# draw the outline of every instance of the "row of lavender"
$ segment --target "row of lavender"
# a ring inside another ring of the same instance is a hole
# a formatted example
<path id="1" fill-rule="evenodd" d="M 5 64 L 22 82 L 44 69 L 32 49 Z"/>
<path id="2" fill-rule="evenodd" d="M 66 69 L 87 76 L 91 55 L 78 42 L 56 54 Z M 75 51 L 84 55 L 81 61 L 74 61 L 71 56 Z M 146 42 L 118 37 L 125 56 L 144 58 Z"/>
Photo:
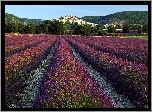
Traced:
<path id="1" fill-rule="evenodd" d="M 147 67 L 148 65 L 148 42 L 147 40 L 131 38 L 122 38 L 110 37 L 112 38 L 105 37 L 97 38 L 85 36 L 81 37 L 72 37 L 77 41 L 82 42 L 97 50 L 103 51 L 109 53 L 110 53 L 117 56 L 118 57 L 123 58 L 124 60 L 128 59 L 127 60 L 136 62 L 146 64 Z"/>
<path id="2" fill-rule="evenodd" d="M 46 55 L 47 54 L 43 51 L 47 51 L 47 48 L 51 48 L 50 47 L 49 45 L 54 43 L 56 40 L 56 38 L 51 38 L 53 39 L 50 39 L 39 44 L 34 47 L 32 47 L 28 49 L 27 49 L 24 51 L 18 52 L 13 55 L 9 56 L 10 57 L 5 58 L 5 71 L 6 79 L 8 79 L 11 75 L 12 77 L 13 72 L 17 72 L 20 73 L 20 70 L 24 68 L 26 68 L 26 66 L 32 66 L 32 63 L 36 63 L 32 61 L 38 61 L 34 59 L 39 58 L 40 60 L 42 56 Z"/>
<path id="3" fill-rule="evenodd" d="M 38 94 L 40 85 L 43 78 L 43 77 L 47 71 L 50 66 L 51 63 L 50 63 L 52 60 L 53 55 L 54 57 L 54 53 L 58 46 L 59 38 L 57 38 L 57 40 L 55 44 L 51 49 L 46 58 L 43 60 L 42 61 L 38 68 L 32 70 L 28 79 L 26 82 L 27 82 L 28 86 L 26 86 L 24 90 L 21 92 L 20 96 L 21 98 L 19 103 L 15 105 L 15 107 L 20 108 L 32 108 L 33 104 L 33 102 L 37 94 Z M 10 109 L 12 107 L 11 105 Z"/>
<path id="4" fill-rule="evenodd" d="M 41 44 L 38 44 L 34 47 L 29 48 L 23 51 L 15 53 L 15 54 L 5 58 L 5 91 L 6 97 L 5 95 L 5 100 L 6 108 L 14 102 L 18 102 L 20 98 L 18 97 L 21 91 L 27 86 L 26 81 L 28 80 L 30 71 L 36 68 L 40 65 L 42 60 L 45 59 L 48 54 L 48 53 L 52 47 L 55 43 L 57 38 L 55 37 L 50 38 L 50 39 L 40 43 Z"/>
<path id="5" fill-rule="evenodd" d="M 47 34 L 47 35 L 42 34 L 44 35 L 40 34 L 33 35 L 25 34 L 19 35 L 9 34 L 5 34 L 5 46 L 15 45 L 19 44 L 23 44 L 25 42 L 29 42 L 33 40 L 34 39 L 35 40 L 36 39 L 40 39 L 41 38 L 51 36 Z"/>
<path id="6" fill-rule="evenodd" d="M 22 44 L 24 39 L 24 43 L 25 41 L 28 42 L 29 40 L 29 43 L 32 39 L 33 41 L 33 38 L 29 38 L 28 36 L 24 36 L 23 38 L 23 36 L 9 35 L 5 35 L 5 46 L 8 46 L 18 44 Z"/>
<path id="7" fill-rule="evenodd" d="M 137 108 L 146 108 L 148 104 L 148 69 L 145 64 L 138 64 L 133 62 L 123 61 L 123 59 L 122 58 L 118 58 L 114 55 L 107 53 L 95 50 L 87 45 L 80 42 L 76 41 L 71 37 L 65 36 L 64 38 L 74 47 L 76 51 L 80 53 L 81 55 L 85 60 L 85 61 L 89 63 L 95 68 L 107 77 L 107 79 L 109 79 L 116 89 L 118 91 L 121 93 L 122 93 L 130 99 Z"/>
<path id="8" fill-rule="evenodd" d="M 17 36 L 13 36 L 11 37 L 6 37 L 5 40 L 6 38 L 5 45 L 6 43 L 5 48 L 5 57 L 15 54 L 17 52 L 19 52 L 27 49 L 28 48 L 35 46 L 40 43 L 49 39 L 51 38 L 45 38 L 44 36 L 40 38 L 24 37 L 19 36 L 15 37 Z"/>
<path id="9" fill-rule="evenodd" d="M 65 40 L 61 36 L 60 39 L 58 47 L 53 57 L 49 71 L 43 77 L 39 91 L 39 93 L 36 98 L 33 105 L 34 108 L 80 108 L 84 107 L 89 108 L 93 107 L 96 108 L 113 108 L 115 107 L 113 103 L 112 102 L 110 97 L 106 95 L 101 86 L 98 85 L 94 78 L 91 77 L 89 73 L 85 68 L 80 61 L 76 59 L 76 58 L 72 53 L 72 51 Z"/>

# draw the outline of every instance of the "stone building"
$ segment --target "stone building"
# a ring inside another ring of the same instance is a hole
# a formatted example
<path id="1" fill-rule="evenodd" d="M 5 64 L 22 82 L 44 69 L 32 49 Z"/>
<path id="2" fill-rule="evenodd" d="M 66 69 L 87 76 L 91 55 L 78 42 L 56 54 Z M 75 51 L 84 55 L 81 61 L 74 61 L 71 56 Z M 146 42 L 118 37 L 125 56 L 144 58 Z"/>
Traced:
<path id="1" fill-rule="evenodd" d="M 60 22 L 64 22 L 62 23 L 69 22 L 71 24 L 73 24 L 77 22 L 79 24 L 88 24 L 93 26 L 94 27 L 96 25 L 98 25 L 90 22 L 88 22 L 79 18 L 75 16 L 74 15 L 73 17 L 71 13 L 69 17 L 67 14 L 67 16 L 59 18 L 60 19 L 52 19 L 54 20 L 58 20 Z"/>

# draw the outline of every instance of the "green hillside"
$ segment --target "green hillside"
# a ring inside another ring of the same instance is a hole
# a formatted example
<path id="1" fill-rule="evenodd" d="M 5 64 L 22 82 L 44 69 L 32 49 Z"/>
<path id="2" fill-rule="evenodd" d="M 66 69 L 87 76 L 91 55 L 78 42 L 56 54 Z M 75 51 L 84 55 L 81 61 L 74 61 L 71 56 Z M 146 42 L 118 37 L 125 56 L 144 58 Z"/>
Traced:
<path id="1" fill-rule="evenodd" d="M 30 23 L 37 25 L 41 24 L 44 20 L 45 21 L 46 20 L 38 19 L 32 19 L 24 18 L 20 18 L 12 14 L 5 13 L 5 23 L 16 23 L 14 22 L 27 25 L 28 24 L 32 24 Z"/>
<path id="2" fill-rule="evenodd" d="M 112 14 L 104 16 L 85 16 L 80 19 L 82 19 L 87 20 L 85 21 L 92 22 L 98 24 L 105 24 L 117 22 L 118 23 L 124 22 L 130 24 L 147 24 L 148 22 L 148 11 L 122 11 L 124 12 L 119 12 Z"/>
<path id="3" fill-rule="evenodd" d="M 22 19 L 12 14 L 5 13 L 5 23 L 16 23 L 25 24 L 29 24 L 29 22 Z"/>

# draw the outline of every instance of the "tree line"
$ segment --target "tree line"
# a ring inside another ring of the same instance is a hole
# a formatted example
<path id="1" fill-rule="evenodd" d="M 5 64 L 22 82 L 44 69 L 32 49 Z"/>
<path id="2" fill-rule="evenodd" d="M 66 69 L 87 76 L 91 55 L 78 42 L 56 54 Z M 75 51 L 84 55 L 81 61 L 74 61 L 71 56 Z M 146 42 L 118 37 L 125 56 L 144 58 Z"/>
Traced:
<path id="1" fill-rule="evenodd" d="M 118 26 L 117 24 L 116 27 L 110 26 L 107 28 L 107 31 L 102 30 L 105 29 L 104 24 L 99 24 L 93 27 L 91 25 L 85 24 L 79 24 L 77 23 L 71 24 L 68 22 L 65 23 L 57 21 L 45 20 L 47 21 L 45 21 L 38 25 L 31 24 L 27 24 L 27 25 L 19 23 L 15 23 L 9 22 L 5 23 L 5 33 L 13 33 L 30 34 L 40 34 L 44 33 L 47 34 L 64 35 L 68 35 L 72 34 L 77 35 L 87 35 L 85 36 L 97 35 L 101 36 L 102 35 L 106 35 L 108 33 L 114 33 L 118 32 L 115 30 L 120 28 L 119 24 Z M 148 24 L 144 24 L 146 25 L 136 27 L 136 28 L 138 31 L 138 33 L 144 32 L 148 33 Z M 124 24 L 122 29 L 123 33 L 128 33 L 130 29 L 128 24 Z"/>

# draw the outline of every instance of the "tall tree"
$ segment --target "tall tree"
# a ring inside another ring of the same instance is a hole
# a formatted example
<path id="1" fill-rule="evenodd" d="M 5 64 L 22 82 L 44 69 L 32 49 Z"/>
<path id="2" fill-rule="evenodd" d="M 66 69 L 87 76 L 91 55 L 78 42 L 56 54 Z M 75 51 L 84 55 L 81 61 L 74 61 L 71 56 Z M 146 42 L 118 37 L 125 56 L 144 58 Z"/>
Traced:
<path id="1" fill-rule="evenodd" d="M 94 37 L 98 32 L 99 31 L 101 31 L 95 26 L 93 27 L 91 27 L 91 33 Z"/>
<path id="2" fill-rule="evenodd" d="M 83 30 L 82 35 L 86 35 L 87 36 L 91 35 L 91 25 L 83 24 L 82 27 Z"/>
<path id="3" fill-rule="evenodd" d="M 123 27 L 122 31 L 123 29 L 123 33 L 129 33 L 129 28 L 128 24 L 124 24 Z"/>
<path id="4" fill-rule="evenodd" d="M 10 23 L 6 23 L 5 26 L 5 32 L 8 33 L 12 33 L 10 32 L 17 33 L 18 31 L 18 23 L 14 23 L 8 22 Z"/>
<path id="5" fill-rule="evenodd" d="M 70 24 L 66 23 L 64 23 L 63 26 L 64 31 L 64 35 L 68 35 L 69 34 L 68 30 L 72 29 L 71 28 Z"/>
<path id="6" fill-rule="evenodd" d="M 22 34 L 26 33 L 25 32 L 25 29 L 26 25 L 19 23 L 18 26 L 18 32 Z"/>
<path id="7" fill-rule="evenodd" d="M 75 34 L 78 35 L 82 35 L 84 33 L 82 25 L 78 25 L 74 31 Z"/>
<path id="8" fill-rule="evenodd" d="M 42 34 L 42 32 L 43 28 L 39 25 L 35 26 L 36 28 L 36 34 Z"/>
<path id="9" fill-rule="evenodd" d="M 109 26 L 108 29 L 108 33 L 112 33 L 116 32 L 116 28 L 112 26 Z"/>
<path id="10" fill-rule="evenodd" d="M 148 24 L 144 24 L 142 28 L 142 31 L 146 33 L 148 33 Z"/>
<path id="11" fill-rule="evenodd" d="M 30 24 L 26 26 L 25 29 L 25 33 L 28 34 L 34 34 L 36 30 L 36 28 L 34 24 Z"/>

